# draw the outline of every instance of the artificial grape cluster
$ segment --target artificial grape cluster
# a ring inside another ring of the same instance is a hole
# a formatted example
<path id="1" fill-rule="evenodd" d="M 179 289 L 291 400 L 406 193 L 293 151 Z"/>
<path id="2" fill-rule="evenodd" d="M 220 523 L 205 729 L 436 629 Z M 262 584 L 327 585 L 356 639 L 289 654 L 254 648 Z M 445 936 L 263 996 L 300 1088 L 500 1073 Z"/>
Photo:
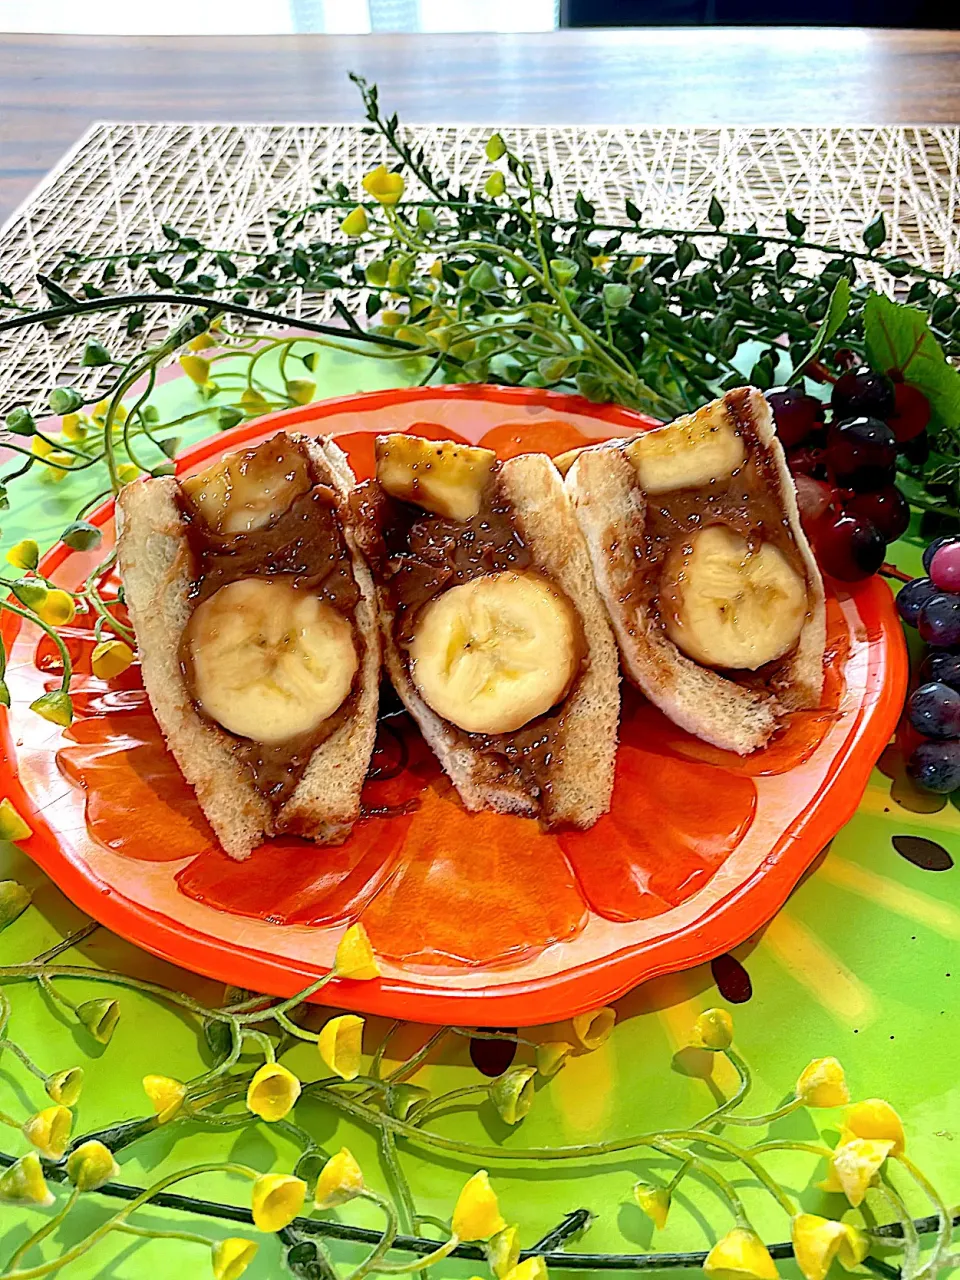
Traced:
<path id="1" fill-rule="evenodd" d="M 931 407 L 919 389 L 869 369 L 849 369 L 834 382 L 829 406 L 797 387 L 770 393 L 768 399 L 796 486 L 802 523 L 824 572 L 841 581 L 856 581 L 873 575 L 884 562 L 887 544 L 899 538 L 909 526 L 910 508 L 895 483 L 898 452 L 915 461 L 929 448 L 926 432 Z"/>
<path id="2" fill-rule="evenodd" d="M 935 539 L 924 552 L 923 563 L 927 575 L 905 584 L 897 598 L 898 611 L 904 622 L 917 628 L 922 638 L 931 648 L 920 669 L 921 682 L 907 701 L 907 714 L 910 724 L 924 739 L 914 749 L 908 761 L 908 772 L 925 789 L 944 794 L 960 789 L 960 535 Z"/>

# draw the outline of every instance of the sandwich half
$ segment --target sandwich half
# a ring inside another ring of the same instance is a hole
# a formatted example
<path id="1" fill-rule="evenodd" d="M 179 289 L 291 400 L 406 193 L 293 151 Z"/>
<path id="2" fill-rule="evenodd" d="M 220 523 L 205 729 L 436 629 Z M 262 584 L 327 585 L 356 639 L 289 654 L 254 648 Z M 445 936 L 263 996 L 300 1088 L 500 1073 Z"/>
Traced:
<path id="1" fill-rule="evenodd" d="M 764 395 L 754 389 L 741 387 L 666 426 L 578 453 L 564 480 L 590 552 L 597 584 L 615 631 L 625 674 L 677 724 L 720 748 L 746 755 L 766 744 L 788 712 L 818 706 L 822 692 L 825 639 L 825 609 L 822 579 L 799 520 L 795 491 Z"/>
<path id="2" fill-rule="evenodd" d="M 560 474 L 546 455 L 526 455 L 501 463 L 490 450 L 399 434 L 376 439 L 376 479 L 361 487 L 365 551 L 376 585 L 386 667 L 391 681 L 469 810 L 487 809 L 542 819 L 545 825 L 590 826 L 609 808 L 615 759 L 619 702 L 618 653 L 593 580 L 589 557 Z"/>
<path id="3" fill-rule="evenodd" d="M 201 474 L 187 479 L 153 478 L 125 487 L 117 501 L 119 567 L 138 646 L 145 688 L 168 745 L 227 854 L 242 860 L 268 836 L 286 831 L 332 845 L 345 839 L 357 817 L 376 730 L 380 652 L 373 584 L 356 538 L 352 499 L 356 483 L 344 453 L 332 441 L 281 432 L 255 448 L 225 456 Z"/>

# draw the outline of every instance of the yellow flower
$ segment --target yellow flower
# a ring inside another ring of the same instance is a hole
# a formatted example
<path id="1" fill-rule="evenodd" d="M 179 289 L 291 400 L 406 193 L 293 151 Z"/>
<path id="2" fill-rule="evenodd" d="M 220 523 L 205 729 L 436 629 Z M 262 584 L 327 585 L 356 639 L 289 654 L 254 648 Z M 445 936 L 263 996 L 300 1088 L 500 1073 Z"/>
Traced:
<path id="1" fill-rule="evenodd" d="M 58 588 L 49 591 L 44 598 L 35 607 L 36 614 L 43 621 L 52 626 L 60 626 L 69 625 L 74 619 L 76 615 L 76 608 L 72 595 Z"/>
<path id="2" fill-rule="evenodd" d="M 693 1042 L 695 1046 L 719 1052 L 729 1047 L 733 1040 L 733 1023 L 731 1015 L 726 1009 L 712 1008 L 701 1013 L 694 1024 L 693 1033 Z"/>
<path id="3" fill-rule="evenodd" d="M 443 276 L 443 263 L 441 259 L 436 258 L 428 270 L 428 274 L 435 280 L 441 280 Z"/>
<path id="4" fill-rule="evenodd" d="M 832 1107 L 847 1104 L 850 1099 L 843 1068 L 834 1056 L 812 1060 L 802 1071 L 795 1087 L 796 1096 L 808 1107 Z"/>
<path id="5" fill-rule="evenodd" d="M 255 1226 L 261 1231 L 276 1232 L 289 1225 L 299 1214 L 305 1199 L 307 1188 L 305 1181 L 292 1175 L 266 1174 L 258 1176 L 254 1183 L 252 1194 L 252 1213 Z"/>
<path id="6" fill-rule="evenodd" d="M 213 1273 L 215 1280 L 239 1280 L 257 1253 L 259 1247 L 256 1242 L 231 1236 L 213 1245 L 211 1259 Z"/>
<path id="7" fill-rule="evenodd" d="M 50 1160 L 59 1160 L 66 1150 L 69 1141 L 73 1120 L 72 1112 L 66 1107 L 58 1104 L 44 1109 L 30 1117 L 22 1126 L 23 1133 L 31 1144 L 37 1148 L 41 1155 Z"/>
<path id="8" fill-rule="evenodd" d="M 616 1022 L 616 1011 L 609 1007 L 603 1007 L 598 1010 L 576 1016 L 572 1020 L 573 1030 L 578 1042 L 584 1049 L 591 1050 L 596 1049 L 608 1039 Z"/>
<path id="9" fill-rule="evenodd" d="M 158 1074 L 149 1074 L 144 1077 L 142 1082 L 144 1090 L 153 1107 L 159 1124 L 164 1124 L 178 1114 L 188 1091 L 186 1085 L 177 1079 Z"/>
<path id="10" fill-rule="evenodd" d="M 821 1189 L 832 1192 L 842 1191 L 853 1207 L 858 1207 L 862 1202 L 878 1171 L 894 1147 L 894 1141 L 886 1140 L 853 1138 L 838 1145 L 831 1159 L 826 1179 L 820 1185 Z"/>
<path id="11" fill-rule="evenodd" d="M 561 1068 L 572 1051 L 572 1047 L 569 1043 L 561 1041 L 552 1041 L 539 1043 L 536 1048 L 536 1064 L 538 1072 L 547 1079 L 554 1076 Z"/>
<path id="12" fill-rule="evenodd" d="M 0 1175 L 0 1203 L 35 1204 L 47 1207 L 54 1203 L 54 1198 L 46 1185 L 39 1159 L 33 1151 L 20 1158 Z"/>
<path id="13" fill-rule="evenodd" d="M 6 560 L 13 566 L 21 569 L 30 570 L 36 569 L 39 558 L 39 548 L 37 542 L 31 539 L 25 539 L 16 543 L 6 554 Z"/>
<path id="14" fill-rule="evenodd" d="M 107 415 L 109 403 L 105 398 L 96 404 L 93 413 L 94 422 L 102 425 Z M 116 406 L 113 418 L 114 426 L 121 424 L 125 421 L 128 415 L 128 410 L 122 402 Z"/>
<path id="15" fill-rule="evenodd" d="M 70 1068 L 52 1074 L 45 1080 L 45 1089 L 48 1095 L 54 1102 L 61 1103 L 67 1106 L 73 1106 L 77 1101 L 81 1093 L 84 1077 L 84 1072 L 82 1068 Z"/>
<path id="16" fill-rule="evenodd" d="M 298 405 L 305 405 L 311 402 L 316 391 L 316 383 L 310 379 L 297 378 L 288 380 L 285 385 L 286 394 Z"/>
<path id="17" fill-rule="evenodd" d="M 132 464 L 128 463 L 124 463 L 117 466 L 117 476 L 122 486 L 130 483 L 137 479 L 140 473 L 139 468 Z"/>
<path id="18" fill-rule="evenodd" d="M 642 268 L 646 262 L 646 258 L 641 256 L 633 257 L 627 267 L 627 276 L 631 275 Z"/>
<path id="19" fill-rule="evenodd" d="M 100 642 L 94 647 L 91 657 L 91 664 L 94 675 L 102 679 L 109 679 L 119 675 L 128 669 L 132 662 L 134 655 L 129 645 L 118 639 L 109 639 Z"/>
<path id="20" fill-rule="evenodd" d="M 367 193 L 383 205 L 395 205 L 400 199 L 403 193 L 405 185 L 402 175 L 388 172 L 385 165 L 381 164 L 364 177 L 362 184 Z"/>
<path id="21" fill-rule="evenodd" d="M 198 386 L 203 386 L 209 381 L 210 373 L 210 362 L 204 357 L 197 355 L 182 355 L 179 359 L 179 363 L 184 373 Z"/>
<path id="22" fill-rule="evenodd" d="M 38 473 L 38 479 L 45 483 L 52 484 L 57 484 L 65 480 L 68 470 L 73 466 L 73 456 L 63 451 L 54 451 L 46 455 L 46 461 L 50 464 L 41 468 Z"/>
<path id="23" fill-rule="evenodd" d="M 541 1256 L 533 1256 L 519 1263 L 508 1272 L 504 1280 L 547 1280 L 548 1274 L 546 1264 Z"/>
<path id="24" fill-rule="evenodd" d="M 213 347 L 217 345 L 213 337 L 207 332 L 203 332 L 194 337 L 187 345 L 190 351 L 197 352 Z"/>
<path id="25" fill-rule="evenodd" d="M 518 1264 L 520 1251 L 519 1230 L 516 1225 L 509 1225 L 490 1238 L 485 1247 L 485 1252 L 488 1263 L 498 1280 L 503 1280 Z"/>
<path id="26" fill-rule="evenodd" d="M 27 839 L 33 835 L 32 829 L 22 817 L 9 798 L 3 798 L 0 802 L 0 838 L 14 842 Z"/>
<path id="27" fill-rule="evenodd" d="M 319 1032 L 318 1049 L 321 1057 L 329 1069 L 345 1080 L 354 1080 L 360 1071 L 364 1020 L 356 1015 L 344 1014 L 329 1020 Z"/>
<path id="28" fill-rule="evenodd" d="M 301 1084 L 298 1078 L 280 1063 L 266 1063 L 257 1070 L 249 1084 L 246 1099 L 247 1108 L 269 1123 L 282 1119 L 290 1112 L 301 1092 Z"/>
<path id="29" fill-rule="evenodd" d="M 31 891 L 17 881 L 12 879 L 0 881 L 0 930 L 4 929 L 18 918 L 30 904 L 32 897 Z"/>
<path id="30" fill-rule="evenodd" d="M 111 1152 L 104 1144 L 96 1140 L 88 1140 L 72 1151 L 66 1161 L 67 1175 L 72 1184 L 82 1191 L 93 1191 L 99 1189 L 119 1173 L 120 1169 Z"/>
<path id="31" fill-rule="evenodd" d="M 258 413 L 265 412 L 269 407 L 269 401 L 259 391 L 252 387 L 247 387 L 240 396 L 240 405 L 244 408 L 247 413 Z"/>
<path id="32" fill-rule="evenodd" d="M 889 1140 L 894 1143 L 890 1154 L 897 1156 L 903 1153 L 905 1146 L 905 1137 L 902 1122 L 898 1114 L 886 1101 L 879 1099 L 867 1099 L 852 1106 L 846 1113 L 840 1141 L 841 1145 L 852 1138 Z"/>
<path id="33" fill-rule="evenodd" d="M 858 1265 L 869 1252 L 870 1241 L 864 1232 L 851 1225 L 826 1219 L 812 1214 L 801 1213 L 792 1218 L 791 1235 L 797 1264 L 806 1280 L 824 1280 L 834 1258 L 838 1258 L 842 1265 L 849 1270 Z"/>
<path id="34" fill-rule="evenodd" d="M 650 1218 L 657 1230 L 662 1230 L 666 1224 L 671 1203 L 671 1195 L 667 1188 L 654 1186 L 638 1181 L 633 1188 L 633 1196 L 636 1203 L 646 1216 Z"/>
<path id="35" fill-rule="evenodd" d="M 360 922 L 349 926 L 341 938 L 336 950 L 335 967 L 339 977 L 363 981 L 375 979 L 380 976 L 380 971 L 364 926 Z"/>
<path id="36" fill-rule="evenodd" d="M 778 1274 L 773 1259 L 759 1237 L 749 1229 L 738 1227 L 729 1232 L 712 1247 L 704 1263 L 704 1274 L 714 1280 L 777 1280 Z"/>
<path id="37" fill-rule="evenodd" d="M 591 257 L 591 262 L 594 267 L 598 269 L 602 269 L 606 265 L 612 260 L 610 256 L 602 253 L 599 253 Z"/>
<path id="38" fill-rule="evenodd" d="M 500 1117 L 509 1125 L 515 1125 L 527 1115 L 531 1108 L 534 1100 L 534 1090 L 533 1081 L 536 1075 L 536 1067 L 520 1067 L 505 1072 L 493 1082 L 490 1088 L 490 1098 Z"/>
<path id="39" fill-rule="evenodd" d="M 362 235 L 368 230 L 369 224 L 366 211 L 363 207 L 358 205 L 349 212 L 340 224 L 341 231 L 348 236 L 353 237 Z"/>
<path id="40" fill-rule="evenodd" d="M 340 1151 L 328 1159 L 319 1175 L 315 1190 L 314 1203 L 316 1208 L 321 1210 L 337 1207 L 351 1200 L 364 1189 L 364 1181 L 362 1172 L 357 1162 L 348 1148 L 342 1147 Z"/>
<path id="41" fill-rule="evenodd" d="M 47 439 L 39 435 L 35 435 L 31 442 L 31 451 L 35 457 L 45 458 L 55 451 L 55 446 Z"/>
<path id="42" fill-rule="evenodd" d="M 76 1013 L 79 1021 L 99 1043 L 108 1044 L 120 1019 L 120 1006 L 116 1000 L 101 998 L 85 1001 L 77 1008 Z"/>
<path id="43" fill-rule="evenodd" d="M 504 1229 L 507 1225 L 500 1212 L 496 1195 L 490 1184 L 487 1170 L 480 1170 L 469 1179 L 461 1190 L 453 1212 L 452 1223 L 453 1234 L 463 1241 L 486 1240 Z"/>
<path id="44" fill-rule="evenodd" d="M 83 441 L 87 437 L 88 428 L 86 419 L 77 413 L 73 413 L 63 416 L 61 427 L 61 433 L 68 441 L 75 442 Z"/>

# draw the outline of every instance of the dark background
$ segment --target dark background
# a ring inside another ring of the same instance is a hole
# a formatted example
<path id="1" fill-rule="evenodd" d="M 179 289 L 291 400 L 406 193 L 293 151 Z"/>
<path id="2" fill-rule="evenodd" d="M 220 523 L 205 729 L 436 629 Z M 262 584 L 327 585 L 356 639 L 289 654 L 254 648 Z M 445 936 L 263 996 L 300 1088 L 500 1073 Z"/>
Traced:
<path id="1" fill-rule="evenodd" d="M 560 26 L 576 27 L 671 25 L 785 25 L 960 29 L 960 2 L 956 0 L 560 0 Z"/>

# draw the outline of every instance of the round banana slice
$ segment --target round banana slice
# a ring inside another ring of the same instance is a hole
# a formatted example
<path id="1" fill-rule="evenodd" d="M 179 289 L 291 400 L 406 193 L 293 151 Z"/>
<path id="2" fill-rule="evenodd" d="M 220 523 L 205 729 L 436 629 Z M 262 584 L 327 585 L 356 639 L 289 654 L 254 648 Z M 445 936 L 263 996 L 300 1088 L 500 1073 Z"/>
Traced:
<path id="1" fill-rule="evenodd" d="M 351 623 L 329 604 L 282 581 L 246 577 L 223 587 L 197 607 L 187 624 L 186 639 L 196 700 L 206 714 L 234 735 L 273 745 L 309 732 L 335 712 L 350 692 L 358 664 Z"/>
<path id="2" fill-rule="evenodd" d="M 710 667 L 754 670 L 786 654 L 797 643 L 808 609 L 806 582 L 777 547 L 765 542 L 752 550 L 745 539 L 724 525 L 712 525 L 693 535 L 687 544 L 672 553 L 665 568 L 660 606 L 668 636 L 690 659 Z"/>
<path id="3" fill-rule="evenodd" d="M 423 609 L 410 648 L 411 676 L 425 702 L 440 716 L 468 732 L 496 734 L 514 732 L 561 701 L 571 686 L 579 664 L 579 636 L 575 611 L 563 595 L 543 579 L 534 575 L 505 572 L 479 578 L 449 589 Z"/>

